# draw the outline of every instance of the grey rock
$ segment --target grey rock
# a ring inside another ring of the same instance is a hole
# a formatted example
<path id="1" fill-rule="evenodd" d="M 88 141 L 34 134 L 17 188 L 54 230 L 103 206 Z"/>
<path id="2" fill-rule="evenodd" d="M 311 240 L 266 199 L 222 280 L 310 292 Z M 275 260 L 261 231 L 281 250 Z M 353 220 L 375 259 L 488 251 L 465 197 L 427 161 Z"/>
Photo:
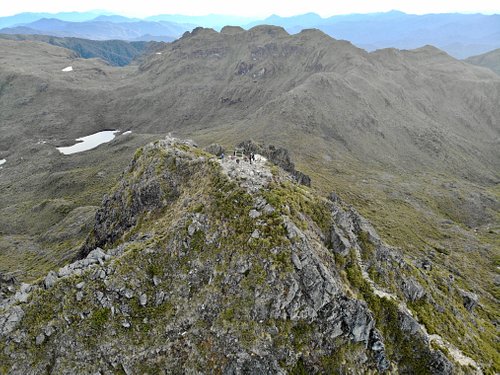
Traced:
<path id="1" fill-rule="evenodd" d="M 85 283 L 83 280 L 82 282 L 81 282 L 77 284 L 76 284 L 75 288 L 80 290 L 84 287 Z"/>
<path id="2" fill-rule="evenodd" d="M 44 343 L 45 339 L 46 338 L 44 333 L 40 333 L 36 338 L 35 340 L 35 344 L 38 346 Z"/>
<path id="3" fill-rule="evenodd" d="M 159 285 L 161 281 L 157 276 L 153 276 L 153 280 L 152 278 L 154 286 L 158 286 Z"/>
<path id="4" fill-rule="evenodd" d="M 92 251 L 88 254 L 87 259 L 94 259 L 98 261 L 100 260 L 104 260 L 110 257 L 100 248 L 98 247 Z"/>
<path id="5" fill-rule="evenodd" d="M 260 212 L 254 209 L 252 209 L 251 211 L 250 209 L 249 216 L 250 218 L 255 219 L 262 215 L 261 214 Z"/>
<path id="6" fill-rule="evenodd" d="M 300 239 L 304 239 L 304 235 L 300 229 L 287 217 L 283 217 L 284 225 L 287 232 L 287 237 L 290 239 L 298 238 Z"/>
<path id="7" fill-rule="evenodd" d="M 332 245 L 334 251 L 341 254 L 345 256 L 347 255 L 349 250 L 351 247 L 351 245 L 349 241 L 344 235 L 341 230 L 338 226 L 334 224 L 331 229 L 330 232 L 330 241 Z"/>
<path id="8" fill-rule="evenodd" d="M 224 147 L 219 144 L 215 143 L 216 144 L 212 144 L 204 148 L 204 151 L 217 156 L 221 156 L 225 151 Z"/>
<path id="9" fill-rule="evenodd" d="M 310 177 L 295 169 L 295 165 L 291 160 L 288 150 L 282 148 L 278 148 L 272 145 L 267 146 L 248 140 L 237 145 L 237 148 L 242 149 L 247 154 L 253 153 L 265 156 L 270 161 L 274 164 L 282 168 L 286 171 L 289 172 L 298 183 L 303 185 L 310 186 L 311 182 Z"/>
<path id="10" fill-rule="evenodd" d="M 294 251 L 291 258 L 294 265 L 298 270 L 301 270 L 302 268 L 302 264 L 299 257 L 298 256 Z"/>
<path id="11" fill-rule="evenodd" d="M 60 278 L 63 277 L 69 276 L 74 271 L 67 265 L 58 270 L 58 275 Z"/>
<path id="12" fill-rule="evenodd" d="M 14 305 L 14 306 L 1 315 L 0 316 L 0 335 L 5 335 L 13 331 L 19 322 L 21 321 L 25 314 L 23 309 L 19 305 Z"/>
<path id="13" fill-rule="evenodd" d="M 405 296 L 408 301 L 414 302 L 422 298 L 426 295 L 426 291 L 425 290 L 413 277 L 406 278 L 408 279 L 403 280 L 401 288 Z"/>
<path id="14" fill-rule="evenodd" d="M 474 293 L 466 291 L 460 289 L 459 291 L 463 299 L 463 304 L 466 309 L 470 312 L 472 312 L 474 308 L 478 305 L 479 299 L 479 297 Z"/>
<path id="15" fill-rule="evenodd" d="M 266 214 L 270 214 L 274 212 L 275 210 L 275 209 L 272 205 L 268 204 L 266 204 L 263 209 L 263 213 Z"/>
<path id="16" fill-rule="evenodd" d="M 133 291 L 129 289 L 125 289 L 123 293 L 123 294 L 127 299 L 131 299 L 133 296 L 134 295 Z"/>
<path id="17" fill-rule="evenodd" d="M 20 303 L 25 303 L 28 301 L 30 294 L 28 293 L 24 293 L 20 291 L 15 293 L 14 299 Z"/>
<path id="18" fill-rule="evenodd" d="M 148 299 L 146 294 L 141 294 L 139 298 L 140 305 L 142 306 L 146 306 L 147 302 Z"/>
<path id="19" fill-rule="evenodd" d="M 252 232 L 251 237 L 251 238 L 256 239 L 260 238 L 260 233 L 258 229 L 256 229 Z"/>
<path id="20" fill-rule="evenodd" d="M 45 288 L 45 289 L 49 289 L 53 287 L 57 280 L 57 275 L 54 271 L 50 271 L 45 278 L 43 283 Z"/>
<path id="21" fill-rule="evenodd" d="M 55 331 L 55 328 L 51 325 L 48 326 L 44 328 L 44 333 L 46 337 L 50 337 Z"/>
<path id="22" fill-rule="evenodd" d="M 84 294 L 83 296 L 83 292 L 79 291 L 76 294 L 76 299 L 78 302 L 82 301 Z"/>

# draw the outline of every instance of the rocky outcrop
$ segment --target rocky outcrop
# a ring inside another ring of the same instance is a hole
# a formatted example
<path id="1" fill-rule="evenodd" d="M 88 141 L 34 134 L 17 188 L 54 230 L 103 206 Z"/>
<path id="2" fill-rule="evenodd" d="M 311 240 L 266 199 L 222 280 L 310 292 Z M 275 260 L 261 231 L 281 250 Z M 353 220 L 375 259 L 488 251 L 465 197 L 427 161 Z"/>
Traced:
<path id="1" fill-rule="evenodd" d="M 221 156 L 225 151 L 224 147 L 219 144 L 215 143 L 204 148 L 204 151 L 217 156 Z"/>
<path id="2" fill-rule="evenodd" d="M 310 186 L 311 182 L 310 177 L 301 172 L 296 170 L 294 164 L 291 160 L 288 150 L 282 148 L 278 148 L 272 145 L 266 146 L 249 140 L 240 143 L 237 147 L 244 150 L 247 155 L 251 153 L 263 155 L 273 163 L 291 174 L 299 184 Z"/>
<path id="3" fill-rule="evenodd" d="M 148 145 L 138 151 L 124 173 L 130 177 L 140 173 L 140 178 L 125 178 L 120 181 L 119 186 L 111 196 L 105 196 L 102 203 L 102 207 L 97 211 L 95 218 L 95 224 L 91 235 L 80 251 L 80 257 L 84 257 L 92 250 L 107 243 L 113 243 L 124 233 L 135 225 L 142 214 L 158 212 L 180 197 L 181 189 L 187 180 L 192 180 L 197 163 L 206 161 L 205 157 L 193 160 L 189 154 L 186 158 L 186 153 L 181 147 L 197 147 L 192 141 L 179 141 L 167 136 L 167 138 Z M 164 157 L 148 158 L 148 155 L 158 156 L 157 152 L 171 148 L 172 152 Z M 138 167 L 138 160 L 143 154 L 142 165 Z M 179 145 L 178 149 L 173 148 L 174 144 Z M 161 174 L 157 173 L 161 169 Z"/>

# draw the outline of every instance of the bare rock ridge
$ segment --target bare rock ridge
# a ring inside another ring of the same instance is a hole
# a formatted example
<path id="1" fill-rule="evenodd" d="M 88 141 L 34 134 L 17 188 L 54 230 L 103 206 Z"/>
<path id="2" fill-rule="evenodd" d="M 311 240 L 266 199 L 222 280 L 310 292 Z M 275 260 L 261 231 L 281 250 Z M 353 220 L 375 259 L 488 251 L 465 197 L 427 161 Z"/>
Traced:
<path id="1" fill-rule="evenodd" d="M 272 145 L 265 146 L 249 140 L 238 144 L 239 148 L 243 149 L 246 154 L 250 154 L 251 153 L 263 155 L 270 161 L 291 174 L 299 184 L 309 186 L 311 185 L 311 181 L 310 177 L 301 172 L 296 170 L 294 164 L 291 160 L 288 150 L 282 148 L 278 148 Z"/>
<path id="2" fill-rule="evenodd" d="M 272 167 L 259 155 L 256 163 L 241 166 L 233 160 L 221 160 L 195 147 L 189 142 L 168 138 L 147 145 L 137 152 L 112 194 L 104 198 L 81 259 L 47 275 L 43 281 L 14 290 L 7 288 L 0 301 L 0 370 L 11 374 L 42 373 L 127 373 L 218 372 L 226 374 L 283 374 L 291 371 L 313 373 L 383 372 L 449 374 L 462 369 L 437 346 L 431 346 L 427 335 L 418 322 L 394 300 L 376 293 L 377 286 L 365 279 L 362 262 L 374 262 L 391 270 L 397 285 L 407 285 L 405 273 L 409 267 L 396 250 L 382 243 L 373 228 L 354 210 L 334 195 L 329 199 L 321 198 L 283 169 Z M 419 298 L 419 293 L 410 292 L 407 298 Z"/>

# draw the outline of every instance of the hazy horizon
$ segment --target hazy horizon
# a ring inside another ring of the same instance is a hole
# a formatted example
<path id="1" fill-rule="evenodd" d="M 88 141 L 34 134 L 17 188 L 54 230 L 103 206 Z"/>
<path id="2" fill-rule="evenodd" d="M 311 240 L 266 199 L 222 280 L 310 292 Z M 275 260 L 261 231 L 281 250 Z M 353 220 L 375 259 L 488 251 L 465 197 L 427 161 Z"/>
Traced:
<path id="1" fill-rule="evenodd" d="M 479 0 L 475 2 L 461 1 L 424 1 L 417 3 L 391 0 L 387 1 L 379 0 L 375 1 L 361 0 L 355 1 L 348 4 L 341 3 L 313 2 L 303 3 L 280 0 L 273 2 L 258 0 L 252 3 L 252 7 L 244 8 L 240 2 L 225 0 L 218 0 L 208 3 L 202 0 L 187 0 L 182 3 L 156 0 L 150 1 L 146 4 L 134 1 L 102 0 L 90 0 L 81 5 L 59 0 L 53 1 L 49 4 L 31 0 L 20 2 L 12 2 L 2 5 L 0 12 L 0 17 L 12 16 L 21 13 L 50 13 L 73 12 L 86 12 L 107 13 L 140 18 L 162 14 L 194 16 L 220 15 L 247 18 L 263 18 L 273 15 L 287 17 L 311 13 L 315 13 L 325 18 L 337 15 L 353 14 L 382 13 L 394 10 L 417 15 L 438 13 L 491 14 L 500 13 L 500 2 L 490 0 Z"/>

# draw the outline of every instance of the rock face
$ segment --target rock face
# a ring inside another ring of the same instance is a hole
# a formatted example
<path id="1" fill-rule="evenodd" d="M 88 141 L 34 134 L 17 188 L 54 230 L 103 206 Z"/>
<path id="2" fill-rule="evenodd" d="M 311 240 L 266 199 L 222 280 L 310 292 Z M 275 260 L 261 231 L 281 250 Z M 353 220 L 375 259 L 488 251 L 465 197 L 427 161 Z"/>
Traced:
<path id="1" fill-rule="evenodd" d="M 254 142 L 250 140 L 239 143 L 238 147 L 244 150 L 248 154 L 252 152 L 256 154 L 262 155 L 269 159 L 273 163 L 291 174 L 299 184 L 310 186 L 311 182 L 310 177 L 295 169 L 295 165 L 291 160 L 288 150 L 281 148 L 277 148 L 272 145 L 265 146 Z"/>
<path id="2" fill-rule="evenodd" d="M 398 259 L 356 212 L 337 200 L 319 198 L 285 172 L 270 173 L 268 163 L 253 164 L 240 172 L 222 161 L 176 139 L 169 138 L 146 146 L 136 154 L 114 193 L 104 199 L 91 234 L 82 250 L 82 259 L 49 274 L 41 284 L 23 290 L 30 295 L 19 304 L 9 298 L 0 305 L 0 367 L 11 374 L 44 373 L 49 369 L 53 373 L 177 373 L 276 374 L 291 372 L 322 373 L 383 372 L 451 374 L 454 368 L 440 350 L 431 349 L 426 334 L 410 314 L 390 298 L 380 297 L 364 273 L 364 265 L 354 254 L 371 244 L 375 253 Z M 420 295 L 418 287 L 408 287 L 410 298 Z M 252 174 L 253 168 L 262 172 Z"/>
<path id="3" fill-rule="evenodd" d="M 221 156 L 225 151 L 223 147 L 219 144 L 215 144 L 212 144 L 206 147 L 204 150 L 205 151 L 209 153 L 217 156 Z"/>

